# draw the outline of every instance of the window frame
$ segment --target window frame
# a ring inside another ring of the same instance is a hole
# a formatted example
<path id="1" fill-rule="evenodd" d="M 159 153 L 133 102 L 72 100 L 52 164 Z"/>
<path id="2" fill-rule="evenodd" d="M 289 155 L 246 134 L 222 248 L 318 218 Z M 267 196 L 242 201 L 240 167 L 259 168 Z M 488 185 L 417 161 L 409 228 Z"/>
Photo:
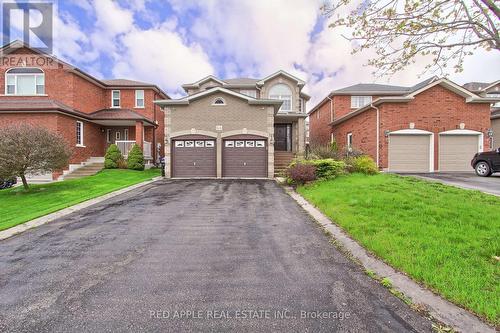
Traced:
<path id="1" fill-rule="evenodd" d="M 121 106 L 121 91 L 119 90 L 112 90 L 111 93 L 111 108 L 120 108 Z M 118 102 L 118 106 L 115 106 L 114 103 L 115 99 L 114 96 L 114 92 L 118 92 L 118 99 L 117 97 Z"/>
<path id="2" fill-rule="evenodd" d="M 224 98 L 219 96 L 217 97 L 215 97 L 213 101 L 212 106 L 226 106 L 226 102 Z M 222 101 L 222 103 L 217 103 L 217 101 Z"/>
<path id="3" fill-rule="evenodd" d="M 348 152 L 352 152 L 353 148 L 352 149 L 353 143 L 353 134 L 352 132 L 348 132 L 346 138 L 346 147 L 348 151 Z"/>
<path id="4" fill-rule="evenodd" d="M 121 133 L 120 131 L 116 131 L 115 134 L 115 142 L 117 141 L 121 141 Z"/>
<path id="5" fill-rule="evenodd" d="M 128 129 L 124 129 L 124 141 L 128 141 L 129 139 L 129 131 Z"/>
<path id="6" fill-rule="evenodd" d="M 142 89 L 139 89 L 135 90 L 135 108 L 145 108 L 145 91 Z M 142 92 L 142 98 L 138 98 L 138 92 Z M 138 100 L 142 100 L 142 106 L 138 105 Z"/>
<path id="7" fill-rule="evenodd" d="M 286 84 L 281 82 L 272 86 L 269 90 L 269 98 L 271 99 L 275 99 L 283 101 L 288 101 L 288 97 L 289 99 L 289 105 L 290 105 L 289 109 L 283 109 L 284 103 L 280 106 L 279 112 L 293 112 L 293 89 Z M 287 95 L 279 94 L 280 95 L 275 94 L 271 94 L 273 88 L 280 85 L 281 85 L 285 87 L 289 90 L 290 94 L 291 95 Z"/>
<path id="8" fill-rule="evenodd" d="M 111 143 L 112 142 L 111 129 L 106 129 L 106 139 L 107 143 Z"/>
<path id="9" fill-rule="evenodd" d="M 76 146 L 79 147 L 85 147 L 84 142 L 84 124 L 82 121 L 78 121 L 77 119 L 76 124 Z M 78 130 L 80 130 L 80 142 L 78 139 Z"/>
<path id="10" fill-rule="evenodd" d="M 257 98 L 257 90 L 255 89 L 241 89 L 239 92 L 244 95 L 247 96 L 254 98 Z M 248 92 L 252 92 L 252 95 L 248 94 Z"/>
<path id="11" fill-rule="evenodd" d="M 363 107 L 372 103 L 373 99 L 373 97 L 368 95 L 351 95 L 351 109 L 357 109 Z M 363 104 L 361 105 L 359 101 L 362 98 L 365 99 L 369 99 L 368 103 Z M 355 99 L 356 100 L 359 102 L 355 103 L 354 103 Z"/>
<path id="12" fill-rule="evenodd" d="M 4 95 L 9 96 L 47 96 L 45 92 L 45 73 L 42 68 L 34 67 L 12 67 L 5 71 L 4 76 L 5 81 L 4 88 Z M 18 76 L 34 76 L 34 94 L 18 94 L 17 89 L 18 91 Z M 35 73 L 10 73 L 10 72 L 19 68 L 26 69 L 31 69 L 39 71 Z M 9 85 L 14 87 L 14 92 L 10 94 L 8 89 Z M 8 82 L 10 77 L 14 78 L 14 84 L 9 84 Z M 43 87 L 43 92 L 38 93 L 38 88 L 39 86 Z M 38 84 L 39 77 L 43 79 L 43 84 Z"/>

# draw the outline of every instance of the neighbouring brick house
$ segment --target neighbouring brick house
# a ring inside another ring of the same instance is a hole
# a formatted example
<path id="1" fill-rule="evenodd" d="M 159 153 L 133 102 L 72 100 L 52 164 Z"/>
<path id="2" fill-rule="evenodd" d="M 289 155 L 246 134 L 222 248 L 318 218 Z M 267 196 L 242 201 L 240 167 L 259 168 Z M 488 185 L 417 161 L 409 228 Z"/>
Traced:
<path id="1" fill-rule="evenodd" d="M 73 151 L 67 170 L 46 176 L 55 179 L 64 171 L 64 175 L 91 161 L 101 161 L 108 146 L 113 143 L 117 144 L 126 156 L 132 144 L 137 143 L 143 150 L 146 159 L 153 162 L 163 155 L 164 133 L 164 116 L 160 109 L 153 101 L 159 99 L 168 99 L 167 94 L 153 84 L 123 79 L 111 80 L 100 80 L 57 58 L 40 52 L 17 41 L 2 47 L 0 83 L 5 89 L 0 98 L 0 127 L 17 123 L 27 123 L 44 126 L 62 135 Z"/>
<path id="2" fill-rule="evenodd" d="M 309 96 L 302 92 L 305 82 L 283 71 L 279 71 L 261 79 L 241 78 L 221 80 L 211 75 L 194 83 L 182 85 L 188 96 L 177 100 L 156 101 L 165 108 L 166 140 L 165 148 L 166 172 L 167 177 L 270 177 L 287 166 L 293 157 L 302 155 L 305 147 L 305 106 Z"/>
<path id="3" fill-rule="evenodd" d="M 478 95 L 485 97 L 495 97 L 500 99 L 500 80 L 495 80 L 497 81 L 487 83 L 485 82 L 471 82 L 464 85 L 465 88 L 473 92 Z M 492 105 L 491 114 L 492 143 L 492 148 L 500 148 L 500 101 Z"/>
<path id="4" fill-rule="evenodd" d="M 348 151 L 359 150 L 373 157 L 380 169 L 389 171 L 406 172 L 461 171 L 471 171 L 470 161 L 476 152 L 490 149 L 489 133 L 491 133 L 490 104 L 499 101 L 495 97 L 478 95 L 444 78 L 440 79 L 433 77 L 411 87 L 407 87 L 373 84 L 360 84 L 333 91 L 309 112 L 311 143 L 325 144 L 335 141 L 340 149 Z"/>

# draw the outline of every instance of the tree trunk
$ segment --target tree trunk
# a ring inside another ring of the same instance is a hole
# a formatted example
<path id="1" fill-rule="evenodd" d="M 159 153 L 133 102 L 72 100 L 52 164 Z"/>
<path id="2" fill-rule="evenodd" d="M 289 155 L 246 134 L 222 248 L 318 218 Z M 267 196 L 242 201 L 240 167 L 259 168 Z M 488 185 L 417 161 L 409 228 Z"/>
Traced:
<path id="1" fill-rule="evenodd" d="M 20 176 L 21 179 L 25 190 L 29 190 L 29 186 L 25 176 L 26 175 L 22 174 Z"/>

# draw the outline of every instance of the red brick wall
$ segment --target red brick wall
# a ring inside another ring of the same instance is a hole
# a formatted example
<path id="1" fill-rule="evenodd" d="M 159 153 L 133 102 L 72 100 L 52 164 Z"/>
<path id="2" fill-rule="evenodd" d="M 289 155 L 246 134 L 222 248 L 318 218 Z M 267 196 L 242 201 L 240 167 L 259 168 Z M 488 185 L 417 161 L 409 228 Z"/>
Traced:
<path id="1" fill-rule="evenodd" d="M 375 161 L 376 157 L 376 110 L 369 110 L 338 125 L 334 126 L 333 131 L 334 138 L 339 148 L 342 150 L 346 149 L 347 143 L 347 134 L 352 132 L 352 146 L 354 150 L 361 151 L 371 156 Z"/>
<path id="2" fill-rule="evenodd" d="M 309 115 L 309 141 L 311 145 L 318 144 L 328 144 L 331 139 L 331 128 L 329 124 L 331 121 L 330 100 L 326 100 L 319 108 Z"/>
<path id="3" fill-rule="evenodd" d="M 387 130 L 394 131 L 409 128 L 409 123 L 415 123 L 415 129 L 427 130 L 434 133 L 434 146 L 435 168 L 437 168 L 439 154 L 438 149 L 438 143 L 439 137 L 438 133 L 459 128 L 460 123 L 465 123 L 465 129 L 478 131 L 484 133 L 491 127 L 489 104 L 480 104 L 466 103 L 464 98 L 438 85 L 418 94 L 413 101 L 406 103 L 385 103 L 379 106 L 380 112 L 380 168 L 388 168 L 388 141 L 383 132 Z M 347 132 L 353 132 L 353 145 L 355 149 L 360 149 L 375 158 L 376 154 L 376 112 L 375 110 L 365 112 L 333 127 L 334 135 L 340 147 L 345 148 Z M 484 150 L 490 149 L 488 142 L 487 135 L 484 135 Z"/>

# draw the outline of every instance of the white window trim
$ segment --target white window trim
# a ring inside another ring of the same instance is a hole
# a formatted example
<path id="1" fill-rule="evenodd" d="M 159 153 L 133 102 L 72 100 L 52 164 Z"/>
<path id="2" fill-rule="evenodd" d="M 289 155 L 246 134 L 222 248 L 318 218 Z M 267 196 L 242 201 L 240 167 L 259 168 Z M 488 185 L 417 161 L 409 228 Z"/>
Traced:
<path id="1" fill-rule="evenodd" d="M 285 97 L 290 99 L 290 108 L 288 109 L 283 109 L 283 103 L 279 110 L 279 112 L 292 112 L 293 110 L 293 98 L 294 100 L 293 93 L 294 95 L 293 90 L 289 85 L 282 82 L 278 83 L 269 88 L 269 98 L 272 99 L 284 100 L 284 96 Z M 286 86 L 289 90 L 290 91 L 290 95 L 271 95 L 271 90 L 278 85 L 282 85 Z"/>
<path id="2" fill-rule="evenodd" d="M 111 133 L 111 129 L 107 129 L 106 132 L 106 139 L 107 143 L 111 143 L 112 141 Z"/>
<path id="3" fill-rule="evenodd" d="M 42 71 L 42 73 L 19 73 L 9 74 L 9 71 L 19 68 L 20 67 L 12 67 L 5 71 L 4 76 L 4 95 L 7 96 L 48 96 L 45 92 L 45 86 L 46 88 L 45 79 L 45 73 L 42 68 L 34 67 L 24 67 L 22 68 L 31 69 L 36 69 Z M 20 76 L 35 76 L 35 94 L 17 94 L 17 77 Z M 44 93 L 42 94 L 37 94 L 36 91 L 36 77 L 38 77 L 39 76 L 43 76 L 44 80 Z M 14 85 L 14 93 L 9 95 L 8 91 L 7 86 L 8 88 L 7 80 L 8 76 L 14 76 L 15 80 Z"/>
<path id="4" fill-rule="evenodd" d="M 141 109 L 145 108 L 145 91 L 143 90 L 135 90 L 135 108 L 139 108 Z M 143 106 L 139 106 L 137 103 L 138 99 L 137 94 L 139 91 L 142 91 L 143 96 L 142 97 L 143 102 Z"/>
<path id="5" fill-rule="evenodd" d="M 116 131 L 115 134 L 115 139 L 116 141 L 120 141 L 121 139 L 121 133 L 120 131 Z"/>
<path id="6" fill-rule="evenodd" d="M 373 100 L 372 96 L 362 95 L 352 95 L 351 98 L 351 109 L 357 109 L 370 104 Z M 371 101 L 363 105 L 353 105 L 353 100 L 357 98 L 369 98 L 370 100 Z"/>
<path id="7" fill-rule="evenodd" d="M 218 97 L 214 98 L 212 105 L 213 106 L 225 106 L 227 105 L 225 99 L 221 97 Z M 218 100 L 222 100 L 223 102 L 223 104 L 216 104 L 217 99 Z"/>
<path id="8" fill-rule="evenodd" d="M 347 138 L 346 144 L 348 152 L 352 152 L 353 148 L 353 144 L 352 140 L 353 136 L 352 131 L 351 133 L 347 133 L 346 140 Z"/>
<path id="9" fill-rule="evenodd" d="M 76 146 L 79 147 L 87 147 L 84 144 L 84 125 L 82 121 L 76 121 L 76 123 L 79 127 L 80 125 L 80 131 L 81 143 L 78 143 L 77 141 Z"/>
<path id="10" fill-rule="evenodd" d="M 112 90 L 111 93 L 111 108 L 120 108 L 121 106 L 121 91 L 119 90 Z M 114 99 L 113 94 L 114 96 L 114 92 L 118 92 L 118 98 L 119 104 L 118 106 L 114 106 L 114 102 L 113 104 Z"/>

